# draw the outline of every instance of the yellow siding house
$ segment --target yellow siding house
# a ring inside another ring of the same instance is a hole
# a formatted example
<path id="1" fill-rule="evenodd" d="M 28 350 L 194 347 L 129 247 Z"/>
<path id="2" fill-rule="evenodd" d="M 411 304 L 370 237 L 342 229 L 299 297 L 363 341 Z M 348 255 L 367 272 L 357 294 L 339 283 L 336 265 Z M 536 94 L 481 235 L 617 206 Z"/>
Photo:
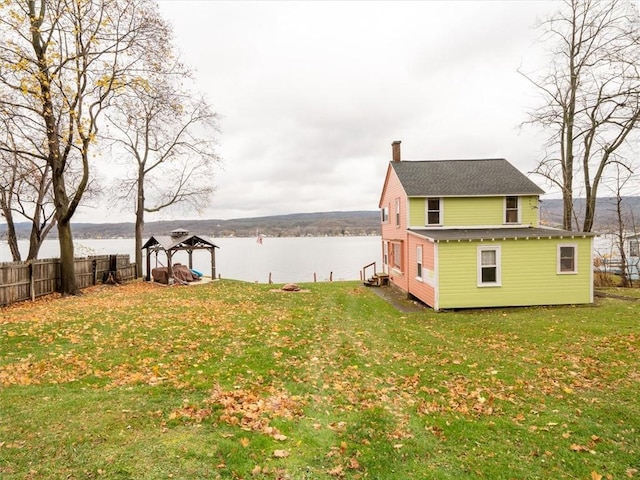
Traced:
<path id="1" fill-rule="evenodd" d="M 436 310 L 463 308 L 593 303 L 593 233 L 577 232 L 541 227 L 539 216 L 539 196 L 545 192 L 504 159 L 401 161 L 400 141 L 392 143 L 392 159 L 388 168 L 379 204 L 382 214 L 382 241 L 384 270 L 393 286 L 422 301 Z"/>

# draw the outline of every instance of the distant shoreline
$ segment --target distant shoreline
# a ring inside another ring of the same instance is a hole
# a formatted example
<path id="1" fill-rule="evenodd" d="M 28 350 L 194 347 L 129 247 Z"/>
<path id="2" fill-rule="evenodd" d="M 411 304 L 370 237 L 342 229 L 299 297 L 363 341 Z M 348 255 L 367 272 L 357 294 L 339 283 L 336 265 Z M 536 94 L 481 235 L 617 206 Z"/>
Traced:
<path id="1" fill-rule="evenodd" d="M 345 211 L 304 213 L 235 219 L 171 220 L 149 222 L 145 223 L 144 236 L 161 235 L 169 235 L 172 230 L 182 228 L 194 233 L 214 238 L 234 238 L 255 237 L 258 233 L 266 237 L 344 237 L 380 235 L 380 214 L 378 210 L 371 211 Z M 104 223 L 72 223 L 73 239 L 111 239 L 134 238 L 134 222 Z M 615 215 L 615 198 L 599 198 L 594 232 L 604 232 L 616 224 Z M 540 206 L 540 217 L 546 226 L 561 226 L 563 211 L 561 199 L 542 199 Z M 24 240 L 29 238 L 31 226 L 28 222 L 16 223 L 16 232 L 19 239 Z M 625 208 L 631 211 L 640 211 L 640 197 L 624 197 Z M 0 242 L 6 238 L 6 224 L 0 224 Z M 584 199 L 576 199 L 575 203 L 577 211 L 584 209 Z M 57 239 L 57 232 L 55 227 L 46 238 Z"/>

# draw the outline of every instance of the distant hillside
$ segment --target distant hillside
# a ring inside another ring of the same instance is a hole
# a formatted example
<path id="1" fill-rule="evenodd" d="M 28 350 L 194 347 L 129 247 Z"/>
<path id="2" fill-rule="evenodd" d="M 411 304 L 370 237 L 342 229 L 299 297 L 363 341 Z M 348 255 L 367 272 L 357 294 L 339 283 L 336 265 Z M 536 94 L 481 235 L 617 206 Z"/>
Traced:
<path id="1" fill-rule="evenodd" d="M 145 224 L 145 238 L 154 235 L 165 235 L 177 228 L 184 228 L 191 232 L 217 238 L 234 236 L 239 237 L 252 237 L 258 233 L 271 237 L 380 235 L 380 215 L 378 211 L 348 211 L 338 212 L 303 213 L 284 215 L 234 219 L 181 220 L 150 222 Z M 134 223 L 77 223 L 73 224 L 74 238 L 132 238 L 134 234 Z M 594 231 L 605 231 L 616 223 L 615 198 L 599 198 Z M 541 220 L 546 226 L 562 226 L 562 199 L 546 199 L 541 202 Z M 634 213 L 637 222 L 640 223 L 640 197 L 624 197 L 623 202 L 625 211 Z M 25 223 L 19 223 L 17 229 L 19 238 L 28 239 L 30 225 Z M 584 211 L 584 199 L 576 199 L 576 207 L 579 212 Z M 0 237 L 6 232 L 6 225 L 0 225 Z M 51 233 L 50 238 L 56 238 L 57 234 L 55 228 Z"/>
<path id="2" fill-rule="evenodd" d="M 145 223 L 145 238 L 154 235 L 168 235 L 173 229 L 184 228 L 191 232 L 215 238 L 228 237 L 252 237 L 258 233 L 271 237 L 326 236 L 359 236 L 380 234 L 380 214 L 376 211 L 350 211 L 345 212 L 300 213 L 296 214 L 224 220 L 220 219 L 160 221 Z M 89 223 L 74 223 L 72 229 L 75 238 L 132 238 L 134 234 L 134 222 L 97 224 Z M 18 238 L 28 238 L 30 225 L 26 223 L 19 223 L 17 227 Z M 49 238 L 57 238 L 57 233 L 54 228 Z M 5 225 L 0 225 L 0 234 L 7 230 Z"/>
<path id="3" fill-rule="evenodd" d="M 616 199 L 609 197 L 605 197 L 597 199 L 596 216 L 593 231 L 604 231 L 609 230 L 617 224 Z M 562 199 L 546 199 L 541 202 L 541 219 L 546 225 L 562 227 L 563 205 Z M 637 223 L 640 224 L 640 197 L 623 197 L 622 202 L 622 209 L 628 219 L 633 215 Z M 575 210 L 581 218 L 586 206 L 585 199 L 582 198 L 574 200 Z M 581 222 L 579 226 L 581 228 Z"/>

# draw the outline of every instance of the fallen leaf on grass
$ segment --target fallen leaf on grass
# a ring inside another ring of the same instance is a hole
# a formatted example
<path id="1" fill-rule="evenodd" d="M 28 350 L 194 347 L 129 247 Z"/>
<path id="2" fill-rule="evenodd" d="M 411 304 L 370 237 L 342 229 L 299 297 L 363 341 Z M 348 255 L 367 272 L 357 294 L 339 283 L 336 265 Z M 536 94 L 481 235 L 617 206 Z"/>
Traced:
<path id="1" fill-rule="evenodd" d="M 332 469 L 330 469 L 327 473 L 332 476 L 336 476 L 340 477 L 344 476 L 343 468 L 340 464 Z"/>
<path id="2" fill-rule="evenodd" d="M 572 444 L 570 447 L 571 450 L 577 452 L 585 452 L 594 453 L 596 452 L 586 446 L 577 444 Z"/>
<path id="3" fill-rule="evenodd" d="M 289 456 L 290 454 L 290 452 L 286 450 L 276 450 L 273 452 L 273 456 L 277 458 L 285 458 Z"/>
<path id="4" fill-rule="evenodd" d="M 245 448 L 250 444 L 250 440 L 248 438 L 244 437 L 240 440 L 241 445 Z"/>

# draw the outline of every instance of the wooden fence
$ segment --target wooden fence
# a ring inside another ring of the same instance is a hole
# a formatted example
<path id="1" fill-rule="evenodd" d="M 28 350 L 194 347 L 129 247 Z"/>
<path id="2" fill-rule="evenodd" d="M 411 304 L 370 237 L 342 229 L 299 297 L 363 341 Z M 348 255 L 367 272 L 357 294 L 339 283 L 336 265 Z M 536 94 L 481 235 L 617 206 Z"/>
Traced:
<path id="1" fill-rule="evenodd" d="M 33 300 L 38 297 L 60 291 L 60 261 L 57 257 L 50 259 L 40 259 L 29 262 L 16 262 L 0 263 L 0 306 L 6 306 L 16 302 L 28 300 Z M 135 263 L 130 263 L 129 255 L 101 255 L 75 259 L 75 273 L 78 286 L 81 289 L 100 283 L 111 272 L 117 272 L 117 278 L 122 281 L 136 279 L 136 268 Z"/>

